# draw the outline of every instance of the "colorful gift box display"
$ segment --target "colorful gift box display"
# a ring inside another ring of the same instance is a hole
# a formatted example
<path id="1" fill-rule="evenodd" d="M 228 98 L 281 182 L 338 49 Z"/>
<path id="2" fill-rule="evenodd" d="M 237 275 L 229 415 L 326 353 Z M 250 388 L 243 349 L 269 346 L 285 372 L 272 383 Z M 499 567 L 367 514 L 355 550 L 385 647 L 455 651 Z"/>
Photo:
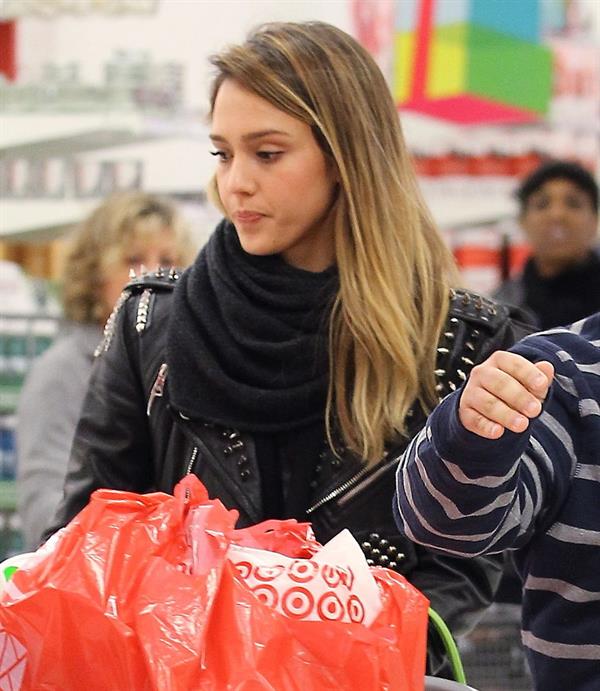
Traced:
<path id="1" fill-rule="evenodd" d="M 547 112 L 552 90 L 552 55 L 550 49 L 540 43 L 541 3 L 537 0 L 522 0 L 515 2 L 495 0 L 403 0 L 397 3 L 396 28 L 394 51 L 394 94 L 400 107 L 465 124 L 486 122 L 509 123 L 536 121 Z"/>

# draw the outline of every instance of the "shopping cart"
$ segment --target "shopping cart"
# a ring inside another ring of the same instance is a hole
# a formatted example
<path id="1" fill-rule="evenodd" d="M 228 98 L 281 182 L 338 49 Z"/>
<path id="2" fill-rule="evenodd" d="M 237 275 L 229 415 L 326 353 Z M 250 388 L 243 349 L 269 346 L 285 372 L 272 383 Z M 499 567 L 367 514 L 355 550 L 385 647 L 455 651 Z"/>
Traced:
<path id="1" fill-rule="evenodd" d="M 426 676 L 425 679 L 425 691 L 476 691 L 473 687 L 457 682 L 444 679 Z"/>

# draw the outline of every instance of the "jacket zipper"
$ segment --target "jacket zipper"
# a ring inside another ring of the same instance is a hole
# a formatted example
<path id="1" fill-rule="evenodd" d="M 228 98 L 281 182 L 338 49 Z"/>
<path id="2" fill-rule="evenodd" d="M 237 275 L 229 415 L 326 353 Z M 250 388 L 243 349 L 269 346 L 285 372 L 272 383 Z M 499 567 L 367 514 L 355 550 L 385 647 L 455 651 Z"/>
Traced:
<path id="1" fill-rule="evenodd" d="M 168 367 L 167 363 L 162 363 L 160 367 L 155 380 L 151 389 L 148 401 L 146 413 L 149 418 L 152 406 L 156 397 L 162 397 L 164 392 L 164 386 L 166 379 Z"/>
<path id="2" fill-rule="evenodd" d="M 310 515 L 314 511 L 338 496 L 356 483 L 368 472 L 369 468 L 363 468 L 353 476 L 320 499 L 314 504 L 307 509 L 306 514 Z"/>
<path id="3" fill-rule="evenodd" d="M 191 474 L 198 454 L 198 447 L 194 445 L 191 456 L 187 465 L 185 475 Z"/>
<path id="4" fill-rule="evenodd" d="M 193 446 L 191 455 L 184 468 L 186 474 L 191 473 L 198 459 L 201 458 L 203 463 L 213 467 L 213 470 L 218 472 L 221 481 L 227 483 L 231 483 L 231 479 L 221 467 L 219 461 L 209 447 L 203 441 L 201 437 L 196 435 L 189 427 L 189 417 L 179 411 L 172 411 L 172 412 L 180 427 Z M 245 512 L 254 524 L 261 519 L 256 516 L 256 511 L 254 506 L 249 503 L 242 494 L 238 499 L 239 510 Z M 229 491 L 233 493 L 236 491 L 230 488 Z"/>
<path id="5" fill-rule="evenodd" d="M 309 515 L 325 504 L 345 493 L 348 489 L 353 488 L 351 492 L 340 500 L 339 505 L 342 506 L 360 491 L 363 490 L 371 484 L 392 465 L 398 462 L 401 456 L 397 456 L 389 462 L 373 471 L 372 468 L 364 468 L 320 499 L 305 512 Z M 363 482 L 359 482 L 364 478 Z"/>

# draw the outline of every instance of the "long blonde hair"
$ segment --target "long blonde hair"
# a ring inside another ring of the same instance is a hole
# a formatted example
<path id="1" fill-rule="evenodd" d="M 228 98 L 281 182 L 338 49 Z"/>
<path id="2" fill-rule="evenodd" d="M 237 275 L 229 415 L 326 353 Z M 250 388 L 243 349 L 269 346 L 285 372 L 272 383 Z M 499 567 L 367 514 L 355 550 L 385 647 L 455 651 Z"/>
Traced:
<path id="1" fill-rule="evenodd" d="M 437 401 L 434 372 L 438 337 L 448 312 L 450 286 L 456 281 L 453 257 L 436 229 L 420 193 L 390 91 L 375 61 L 351 36 L 333 26 L 319 22 L 266 24 L 251 34 L 243 45 L 234 46 L 211 59 L 217 71 L 211 93 L 211 113 L 219 87 L 228 77 L 290 115 L 308 124 L 324 153 L 337 169 L 340 188 L 333 211 L 335 246 L 340 285 L 330 321 L 330 378 L 326 416 L 329 443 L 334 423 L 348 447 L 372 464 L 382 457 L 385 443 L 406 432 L 405 417 L 415 401 L 427 408 Z M 211 196 L 219 198 L 213 178 Z"/>
<path id="2" fill-rule="evenodd" d="M 134 191 L 117 193 L 106 198 L 75 230 L 71 238 L 64 265 L 62 295 L 65 316 L 70 320 L 86 323 L 100 323 L 105 316 L 106 306 L 99 292 L 99 287 L 111 265 L 119 261 L 135 238 L 141 234 L 145 238 L 152 239 L 166 227 L 173 234 L 179 268 L 185 266 L 193 259 L 194 248 L 189 230 L 171 200 L 142 192 Z"/>

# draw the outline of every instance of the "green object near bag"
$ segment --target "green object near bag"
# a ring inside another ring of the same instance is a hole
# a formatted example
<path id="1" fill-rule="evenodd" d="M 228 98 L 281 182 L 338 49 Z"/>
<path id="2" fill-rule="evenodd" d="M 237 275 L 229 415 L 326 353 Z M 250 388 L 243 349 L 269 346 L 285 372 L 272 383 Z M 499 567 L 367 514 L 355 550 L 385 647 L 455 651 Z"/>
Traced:
<path id="1" fill-rule="evenodd" d="M 450 662 L 455 681 L 466 684 L 466 679 L 464 670 L 457 645 L 448 627 L 439 614 L 430 607 L 428 611 L 429 619 L 433 624 L 443 643 Z"/>
<path id="2" fill-rule="evenodd" d="M 8 566 L 3 570 L 3 574 L 2 574 L 6 582 L 8 582 L 12 577 L 19 567 L 15 566 Z"/>

